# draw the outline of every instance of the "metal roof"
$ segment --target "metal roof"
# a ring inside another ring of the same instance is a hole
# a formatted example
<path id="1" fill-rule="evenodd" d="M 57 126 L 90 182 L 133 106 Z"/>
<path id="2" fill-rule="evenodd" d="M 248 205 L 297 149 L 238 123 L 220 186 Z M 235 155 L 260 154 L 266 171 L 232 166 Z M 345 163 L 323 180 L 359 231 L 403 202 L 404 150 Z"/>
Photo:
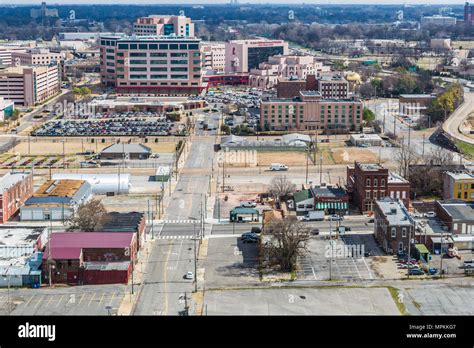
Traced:
<path id="1" fill-rule="evenodd" d="M 313 198 L 313 194 L 312 190 L 301 190 L 301 191 L 294 193 L 294 199 L 295 203 L 299 203 L 299 202 L 307 200 Z"/>
<path id="2" fill-rule="evenodd" d="M 34 193 L 33 197 L 73 197 L 77 192 L 83 185 L 87 184 L 87 182 L 83 180 L 72 180 L 64 179 L 62 180 L 48 180 Z"/>
<path id="3" fill-rule="evenodd" d="M 133 144 L 117 143 L 119 144 L 114 144 L 107 147 L 100 152 L 106 154 L 111 153 L 138 153 L 149 154 L 152 152 L 150 148 L 142 144 Z"/>
<path id="4" fill-rule="evenodd" d="M 393 200 L 387 197 L 382 200 L 376 201 L 376 203 L 380 208 L 383 214 L 388 221 L 389 225 L 402 226 L 409 226 L 414 224 L 414 221 L 404 206 L 400 201 Z"/>
<path id="5" fill-rule="evenodd" d="M 439 202 L 440 206 L 452 217 L 453 221 L 459 220 L 463 220 L 474 221 L 474 203 L 461 202 L 451 203 L 445 203 Z"/>
<path id="6" fill-rule="evenodd" d="M 51 234 L 51 240 L 46 246 L 43 256 L 43 260 L 47 259 L 48 257 L 50 245 L 51 245 L 51 257 L 54 259 L 77 259 L 79 258 L 83 248 L 129 248 L 134 237 L 134 233 L 90 232 L 55 232 Z"/>
<path id="7" fill-rule="evenodd" d="M 300 141 L 307 142 L 311 142 L 311 138 L 309 135 L 297 133 L 290 133 L 292 134 L 287 134 L 282 136 L 282 140 L 286 142 Z"/>
<path id="8" fill-rule="evenodd" d="M 145 215 L 144 213 L 138 212 L 121 213 L 117 212 L 111 212 L 107 214 L 107 221 L 97 228 L 99 230 L 105 232 L 137 232 L 140 224 Z"/>

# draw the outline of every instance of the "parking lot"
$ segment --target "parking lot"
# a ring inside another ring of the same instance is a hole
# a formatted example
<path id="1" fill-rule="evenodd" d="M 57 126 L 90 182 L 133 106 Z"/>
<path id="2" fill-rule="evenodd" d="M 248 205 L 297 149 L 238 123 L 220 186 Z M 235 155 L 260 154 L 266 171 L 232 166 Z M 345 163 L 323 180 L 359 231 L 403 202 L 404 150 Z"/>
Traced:
<path id="1" fill-rule="evenodd" d="M 247 315 L 396 315 L 400 314 L 387 288 L 302 288 L 298 289 L 281 287 L 273 289 L 226 290 L 212 291 L 206 291 L 204 301 L 206 310 L 208 315 Z"/>
<path id="2" fill-rule="evenodd" d="M 112 286 L 87 286 L 58 289 L 10 289 L 10 305 L 12 315 L 108 315 L 109 311 L 105 307 L 110 307 L 110 314 L 116 314 L 124 295 L 125 285 L 116 284 Z M 8 289 L 0 289 L 0 315 L 8 315 Z"/>
<path id="3" fill-rule="evenodd" d="M 258 268 L 258 262 L 257 258 L 258 254 L 257 244 L 245 244 L 241 242 L 239 237 L 234 236 L 223 238 L 210 238 L 209 240 L 207 257 L 204 262 L 205 274 L 206 288 L 225 286 L 236 286 L 259 281 Z"/>
<path id="4" fill-rule="evenodd" d="M 143 112 L 139 111 L 139 112 L 130 111 L 128 112 L 97 112 L 89 114 L 83 113 L 77 113 L 73 115 L 67 115 L 63 118 L 70 119 L 114 119 L 129 118 L 133 119 L 138 117 L 143 118 L 151 118 L 159 122 L 166 122 L 166 117 L 163 113 L 151 112 Z"/>
<path id="5" fill-rule="evenodd" d="M 376 244 L 372 234 L 346 234 L 345 236 L 333 241 L 332 262 L 332 267 L 330 267 L 331 253 L 330 241 L 328 236 L 315 236 L 311 238 L 308 244 L 308 254 L 300 259 L 299 266 L 298 279 L 317 280 L 339 279 L 344 280 L 351 280 L 376 279 L 377 277 L 370 265 L 370 257 L 364 257 L 364 253 L 368 252 L 372 255 L 381 255 L 381 251 Z"/>
<path id="6" fill-rule="evenodd" d="M 83 121 L 77 120 L 55 120 L 45 123 L 40 127 L 32 132 L 32 136 L 141 136 L 139 135 L 148 136 L 156 135 L 163 136 L 170 135 L 176 131 L 175 123 L 168 121 L 161 121 L 141 119 L 109 119 L 97 121 L 87 120 Z"/>

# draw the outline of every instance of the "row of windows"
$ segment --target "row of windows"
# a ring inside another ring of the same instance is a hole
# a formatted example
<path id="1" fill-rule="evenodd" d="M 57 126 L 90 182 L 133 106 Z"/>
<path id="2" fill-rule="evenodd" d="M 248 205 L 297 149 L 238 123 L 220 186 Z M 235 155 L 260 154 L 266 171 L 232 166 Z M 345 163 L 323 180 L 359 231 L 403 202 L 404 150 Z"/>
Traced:
<path id="1" fill-rule="evenodd" d="M 132 44 L 118 43 L 118 49 L 125 50 L 159 50 L 157 49 L 164 50 L 195 50 L 199 49 L 199 44 L 152 44 L 144 43 L 136 44 Z"/>
<path id="2" fill-rule="evenodd" d="M 158 86 L 158 84 L 157 82 L 149 82 L 151 83 L 145 82 L 139 82 L 141 83 L 134 82 L 130 82 L 129 84 L 126 82 L 121 82 L 120 81 L 119 86 L 128 86 L 126 85 L 135 86 L 139 86 L 137 85 L 144 86 Z M 198 83 L 193 82 L 190 84 L 185 82 L 181 83 L 173 82 L 169 83 L 165 82 L 161 82 L 159 85 L 162 86 L 179 86 L 177 85 L 186 86 L 198 86 Z"/>
<path id="3" fill-rule="evenodd" d="M 171 67 L 170 70 L 172 72 L 187 72 L 189 68 L 185 67 Z M 130 71 L 136 72 L 137 71 L 147 71 L 147 67 L 130 67 Z M 150 71 L 168 71 L 168 68 L 166 67 L 152 67 L 151 66 Z M 121 70 L 117 69 L 119 71 L 124 71 L 123 67 L 119 69 Z"/>
<path id="4" fill-rule="evenodd" d="M 129 79 L 189 79 L 188 75 L 184 74 L 173 74 L 169 76 L 166 74 L 153 74 L 149 75 L 145 74 L 131 74 Z M 118 78 L 124 79 L 126 75 L 122 74 L 118 74 L 117 77 Z M 195 79 L 202 77 L 199 75 L 193 75 L 193 78 L 197 78 Z"/>
<path id="5" fill-rule="evenodd" d="M 466 184 L 457 184 L 458 186 L 458 190 L 462 190 L 464 186 L 464 190 L 468 190 L 470 185 L 471 190 L 472 189 L 474 189 L 474 183 L 470 184 L 464 183 Z"/>

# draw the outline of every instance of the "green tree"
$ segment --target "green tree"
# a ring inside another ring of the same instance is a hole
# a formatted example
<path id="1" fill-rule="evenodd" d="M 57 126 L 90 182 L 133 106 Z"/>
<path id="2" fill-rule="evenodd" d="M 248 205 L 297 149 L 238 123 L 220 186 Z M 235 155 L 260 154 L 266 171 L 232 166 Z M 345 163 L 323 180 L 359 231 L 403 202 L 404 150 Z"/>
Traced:
<path id="1" fill-rule="evenodd" d="M 371 110 L 367 108 L 364 108 L 363 115 L 363 120 L 368 124 L 370 124 L 375 121 L 375 117 L 376 117 L 375 113 Z"/>

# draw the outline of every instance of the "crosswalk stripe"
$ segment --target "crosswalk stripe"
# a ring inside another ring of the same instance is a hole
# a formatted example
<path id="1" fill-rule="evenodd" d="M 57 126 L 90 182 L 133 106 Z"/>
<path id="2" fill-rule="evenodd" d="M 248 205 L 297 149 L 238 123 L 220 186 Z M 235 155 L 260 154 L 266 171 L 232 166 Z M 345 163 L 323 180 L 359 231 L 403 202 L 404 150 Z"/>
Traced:
<path id="1" fill-rule="evenodd" d="M 159 239 L 189 239 L 193 238 L 193 235 L 167 235 L 163 236 L 160 236 Z"/>
<path id="2" fill-rule="evenodd" d="M 197 224 L 202 222 L 199 220 L 164 220 L 160 223 L 165 224 Z"/>

